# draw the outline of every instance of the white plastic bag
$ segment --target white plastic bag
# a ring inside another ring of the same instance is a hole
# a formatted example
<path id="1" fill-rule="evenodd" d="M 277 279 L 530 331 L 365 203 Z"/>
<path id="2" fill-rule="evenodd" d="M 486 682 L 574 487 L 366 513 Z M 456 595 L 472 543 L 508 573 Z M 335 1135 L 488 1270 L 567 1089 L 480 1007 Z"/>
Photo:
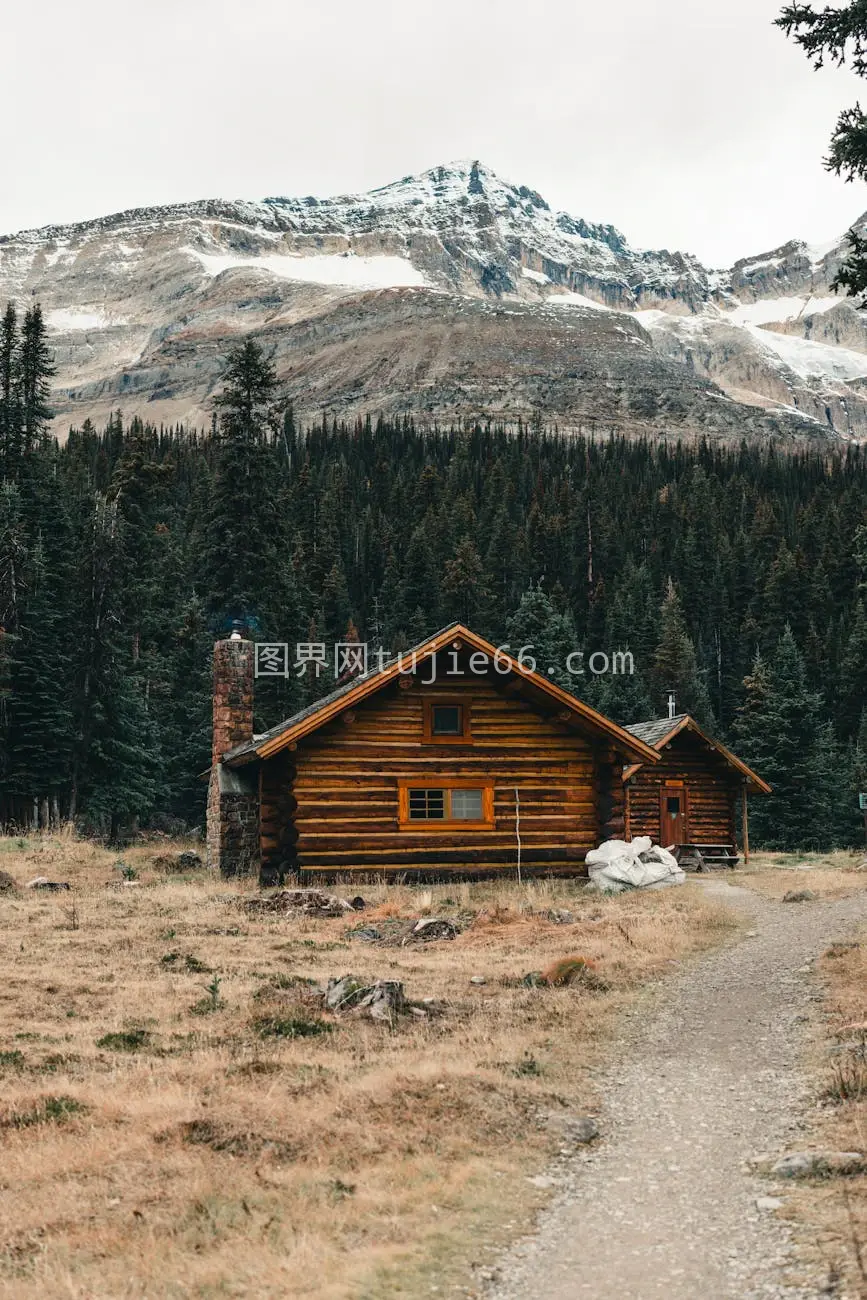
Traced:
<path id="1" fill-rule="evenodd" d="M 591 881 L 601 891 L 616 893 L 632 888 L 659 888 L 685 883 L 685 873 L 678 865 L 676 859 L 666 850 L 654 845 L 649 837 L 643 836 L 628 842 L 620 840 L 609 840 L 587 854 L 586 859 Z"/>

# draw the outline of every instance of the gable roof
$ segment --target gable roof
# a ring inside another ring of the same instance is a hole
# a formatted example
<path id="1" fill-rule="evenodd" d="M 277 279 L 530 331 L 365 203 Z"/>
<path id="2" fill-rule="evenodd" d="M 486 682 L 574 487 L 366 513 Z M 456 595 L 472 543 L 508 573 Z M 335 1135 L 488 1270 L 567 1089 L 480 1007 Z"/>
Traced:
<path id="1" fill-rule="evenodd" d="M 722 757 L 725 762 L 743 775 L 747 784 L 760 793 L 771 794 L 772 788 L 725 746 L 705 733 L 689 714 L 681 714 L 672 718 L 656 719 L 629 725 L 626 730 L 660 752 L 678 735 L 685 731 L 690 731 Z M 626 783 L 642 767 L 640 762 L 624 769 L 623 779 Z"/>
<path id="2" fill-rule="evenodd" d="M 222 758 L 223 765 L 238 766 L 256 759 L 267 759 L 328 723 L 346 709 L 374 694 L 406 672 L 409 663 L 420 664 L 426 659 L 458 642 L 493 659 L 495 655 L 525 682 L 570 712 L 566 723 L 584 730 L 589 728 L 605 735 L 615 747 L 640 765 L 657 762 L 659 755 L 641 737 L 633 735 L 539 673 L 526 670 L 511 656 L 459 623 L 454 623 L 434 634 L 403 654 L 337 688 L 333 692 L 262 734 L 226 752 Z"/>
<path id="3" fill-rule="evenodd" d="M 682 713 L 672 718 L 657 719 L 629 725 L 625 728 L 632 734 L 654 747 L 675 730 L 676 726 L 689 716 Z"/>

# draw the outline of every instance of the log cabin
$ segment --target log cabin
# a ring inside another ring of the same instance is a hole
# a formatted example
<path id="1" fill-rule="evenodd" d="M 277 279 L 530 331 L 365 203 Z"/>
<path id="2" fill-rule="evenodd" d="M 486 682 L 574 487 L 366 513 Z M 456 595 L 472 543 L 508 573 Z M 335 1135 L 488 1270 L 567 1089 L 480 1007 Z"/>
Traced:
<path id="1" fill-rule="evenodd" d="M 586 851 L 625 832 L 624 763 L 650 768 L 660 760 L 655 749 L 460 624 L 454 624 L 374 671 L 357 677 L 265 733 L 253 735 L 253 644 L 235 635 L 215 646 L 213 759 L 209 779 L 207 834 L 209 862 L 225 875 L 257 873 L 264 884 L 290 873 L 307 880 L 349 873 L 399 873 L 414 878 L 471 877 L 508 872 L 583 874 Z"/>
<path id="2" fill-rule="evenodd" d="M 691 716 L 683 714 L 627 726 L 628 732 L 652 746 L 662 760 L 652 767 L 637 763 L 624 768 L 627 838 L 645 835 L 665 847 L 671 847 L 684 865 L 733 866 L 739 861 L 737 827 L 737 803 L 741 805 L 741 846 L 746 862 L 749 858 L 748 793 L 770 794 L 771 787 L 721 743 L 705 733 Z"/>

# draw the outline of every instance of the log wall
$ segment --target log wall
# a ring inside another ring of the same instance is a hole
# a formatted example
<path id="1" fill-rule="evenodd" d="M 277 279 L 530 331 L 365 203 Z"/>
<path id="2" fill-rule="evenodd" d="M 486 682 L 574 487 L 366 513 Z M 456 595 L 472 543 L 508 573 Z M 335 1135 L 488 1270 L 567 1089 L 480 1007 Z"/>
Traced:
<path id="1" fill-rule="evenodd" d="M 710 750 L 692 733 L 682 731 L 661 754 L 660 762 L 653 767 L 641 768 L 626 785 L 630 836 L 647 835 L 659 843 L 660 831 L 660 788 L 669 781 L 682 781 L 686 787 L 688 812 L 688 843 L 736 844 L 735 800 L 740 787 L 739 777 L 715 752 Z"/>
<path id="2" fill-rule="evenodd" d="M 624 798 L 620 776 L 623 760 L 604 747 L 597 753 L 588 739 L 487 678 L 475 677 L 468 683 L 424 686 L 411 679 L 393 683 L 367 701 L 353 707 L 347 720 L 338 719 L 299 742 L 281 776 L 274 760 L 264 765 L 263 782 L 263 860 L 294 867 L 305 873 L 403 871 L 431 875 L 516 869 L 515 788 L 519 791 L 522 862 L 524 869 L 583 874 L 585 853 L 599 843 L 601 820 L 622 825 Z M 459 823 L 400 826 L 398 786 L 405 780 L 427 780 L 448 788 L 451 782 L 493 786 L 494 825 L 484 828 L 461 827 Z M 471 701 L 472 743 L 439 745 L 423 741 L 423 699 L 455 701 L 456 695 Z M 284 854 L 292 840 L 292 862 Z"/>

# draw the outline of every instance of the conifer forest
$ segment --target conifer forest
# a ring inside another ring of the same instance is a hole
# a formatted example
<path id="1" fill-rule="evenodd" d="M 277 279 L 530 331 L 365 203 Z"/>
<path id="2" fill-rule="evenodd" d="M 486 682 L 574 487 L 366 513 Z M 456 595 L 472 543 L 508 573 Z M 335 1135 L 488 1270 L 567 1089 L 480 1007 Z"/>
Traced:
<path id="1" fill-rule="evenodd" d="M 255 641 L 326 647 L 358 637 L 370 650 L 401 651 L 452 621 L 462 621 L 496 644 L 530 647 L 568 689 L 622 724 L 665 715 L 668 694 L 772 783 L 775 793 L 750 809 L 756 844 L 779 849 L 833 848 L 861 842 L 858 792 L 867 788 L 867 453 L 864 448 L 793 450 L 780 445 L 585 440 L 534 424 L 507 430 L 487 423 L 429 430 L 405 420 L 338 423 L 327 414 L 302 426 L 282 399 L 268 357 L 249 340 L 228 361 L 209 430 L 157 427 L 116 416 L 99 429 L 86 420 L 61 443 L 50 434 L 49 383 L 53 364 L 37 305 L 21 318 L 9 307 L 0 328 L 0 821 L 9 826 L 50 825 L 71 818 L 88 830 L 117 840 L 137 826 L 171 829 L 201 825 L 210 753 L 211 655 L 214 640 L 240 624 Z M 257 683 L 257 730 L 265 729 L 335 686 L 330 667 Z M 629 651 L 635 672 L 590 672 L 589 665 Z M 581 650 L 583 674 L 565 666 Z"/>

